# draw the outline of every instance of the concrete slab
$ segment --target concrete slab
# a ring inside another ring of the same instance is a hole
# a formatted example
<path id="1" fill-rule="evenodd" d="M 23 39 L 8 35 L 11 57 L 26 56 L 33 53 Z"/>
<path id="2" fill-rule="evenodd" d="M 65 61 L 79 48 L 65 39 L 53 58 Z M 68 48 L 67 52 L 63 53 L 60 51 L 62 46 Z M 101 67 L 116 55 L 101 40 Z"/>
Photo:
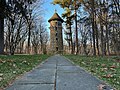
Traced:
<path id="1" fill-rule="evenodd" d="M 101 82 L 95 78 L 90 75 L 87 74 L 86 76 L 86 73 L 81 73 L 67 72 L 59 72 L 57 75 L 56 87 L 57 89 L 55 90 L 97 90 L 97 87 Z"/>
<path id="2" fill-rule="evenodd" d="M 57 72 L 81 72 L 79 67 L 73 66 L 58 66 L 57 68 Z"/>
<path id="3" fill-rule="evenodd" d="M 55 74 L 56 70 L 54 69 L 43 69 L 37 70 L 35 69 L 34 71 L 29 73 L 25 75 L 19 80 L 16 81 L 19 82 L 33 82 L 46 83 L 54 83 L 55 78 Z M 36 71 L 35 72 L 35 70 L 36 70 Z"/>
<path id="4" fill-rule="evenodd" d="M 15 84 L 10 87 L 5 90 L 54 90 L 54 84 L 27 84 L 23 85 Z"/>
<path id="5" fill-rule="evenodd" d="M 38 68 L 36 69 L 56 69 L 56 64 L 46 64 L 42 65 Z"/>

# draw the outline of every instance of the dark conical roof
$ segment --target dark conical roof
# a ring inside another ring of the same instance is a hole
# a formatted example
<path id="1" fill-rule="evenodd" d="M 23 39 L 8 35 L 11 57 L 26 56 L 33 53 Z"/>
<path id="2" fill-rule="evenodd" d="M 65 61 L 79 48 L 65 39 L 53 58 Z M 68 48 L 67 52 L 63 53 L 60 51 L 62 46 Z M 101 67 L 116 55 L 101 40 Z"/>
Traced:
<path id="1" fill-rule="evenodd" d="M 49 22 L 53 20 L 57 20 L 63 22 L 65 21 L 55 12 L 54 15 L 47 21 Z"/>

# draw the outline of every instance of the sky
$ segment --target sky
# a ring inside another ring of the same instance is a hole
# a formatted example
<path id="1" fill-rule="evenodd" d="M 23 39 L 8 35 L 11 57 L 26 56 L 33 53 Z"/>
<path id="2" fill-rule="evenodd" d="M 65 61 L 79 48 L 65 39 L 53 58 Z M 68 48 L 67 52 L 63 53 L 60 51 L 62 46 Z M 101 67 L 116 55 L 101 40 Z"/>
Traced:
<path id="1" fill-rule="evenodd" d="M 50 30 L 49 29 L 50 25 L 48 21 L 53 15 L 55 12 L 56 9 L 57 11 L 57 12 L 62 19 L 62 16 L 61 16 L 64 11 L 59 5 L 54 5 L 50 3 L 54 0 L 46 0 L 46 1 L 43 6 L 43 7 L 45 10 L 45 14 L 43 15 L 45 20 L 47 24 L 47 26 L 46 26 L 49 34 L 50 34 Z M 64 29 L 63 31 L 63 38 L 64 38 Z M 64 42 L 65 44 L 65 41 Z M 63 40 L 64 40 L 64 39 L 63 39 Z"/>
<path id="2" fill-rule="evenodd" d="M 46 22 L 47 22 L 47 26 L 49 26 L 48 20 L 52 17 L 56 9 L 57 11 L 57 12 L 61 17 L 61 14 L 65 11 L 58 5 L 54 5 L 50 3 L 54 0 L 46 0 L 43 6 L 43 7 L 45 10 L 45 14 L 43 15 Z"/>
<path id="3" fill-rule="evenodd" d="M 55 10 L 57 10 L 57 12 L 59 14 L 60 17 L 62 15 L 62 13 L 64 13 L 64 10 L 59 5 L 53 5 L 53 4 L 51 4 L 53 0 L 45 0 L 45 3 L 43 4 L 43 8 L 45 12 L 44 12 L 44 14 L 42 15 L 45 21 L 48 33 L 50 34 L 50 30 L 49 30 L 50 25 L 48 21 L 53 15 L 55 13 Z M 63 38 L 64 38 L 64 30 L 63 30 Z M 65 42 L 65 39 L 64 42 Z M 63 23 L 64 24 L 64 23 Z M 64 25 L 63 26 L 64 26 Z M 64 27 L 63 27 L 64 28 Z"/>

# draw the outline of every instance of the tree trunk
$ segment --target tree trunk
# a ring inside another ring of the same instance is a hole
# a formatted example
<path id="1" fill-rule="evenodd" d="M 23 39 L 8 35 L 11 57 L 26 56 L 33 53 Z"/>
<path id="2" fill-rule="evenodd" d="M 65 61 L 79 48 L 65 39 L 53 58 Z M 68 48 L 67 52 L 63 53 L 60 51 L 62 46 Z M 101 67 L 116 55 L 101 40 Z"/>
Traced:
<path id="1" fill-rule="evenodd" d="M 38 54 L 37 46 L 36 45 L 32 47 L 34 47 L 34 53 L 37 54 Z"/>
<path id="2" fill-rule="evenodd" d="M 96 51 L 95 40 L 95 30 L 94 17 L 94 0 L 91 1 L 92 5 L 91 3 L 92 7 L 91 6 L 92 10 L 92 14 L 91 12 L 92 18 L 92 26 L 93 34 L 92 32 L 93 40 L 93 55 L 96 55 Z"/>
<path id="3" fill-rule="evenodd" d="M 43 49 L 43 54 L 47 54 L 46 47 L 45 43 Z"/>
<path id="4" fill-rule="evenodd" d="M 77 22 L 77 9 L 76 0 L 75 1 L 75 26 L 76 38 L 76 55 L 77 55 L 79 51 L 78 50 L 78 35 Z"/>
<path id="5" fill-rule="evenodd" d="M 4 11 L 6 3 L 6 0 L 0 0 L 0 54 L 4 54 Z"/>
<path id="6" fill-rule="evenodd" d="M 108 30 L 108 26 L 106 22 L 106 42 L 107 50 L 107 54 L 110 55 L 109 44 L 109 40 L 108 33 L 109 35 L 108 31 L 109 32 Z"/>
<path id="7" fill-rule="evenodd" d="M 98 40 L 98 31 L 96 27 L 96 47 L 97 47 L 97 51 L 99 56 L 101 54 L 99 53 L 99 40 Z M 97 26 L 96 26 L 97 27 Z"/>
<path id="8" fill-rule="evenodd" d="M 31 39 L 31 32 L 32 26 L 31 27 L 32 24 L 31 17 L 32 17 L 30 12 L 30 18 L 28 20 L 28 54 L 30 54 L 30 50 L 31 50 L 30 46 L 32 45 L 30 45 L 31 41 L 30 43 Z M 30 9 L 30 6 L 29 7 Z"/>
<path id="9" fill-rule="evenodd" d="M 99 45 L 98 34 L 98 30 L 96 20 L 95 21 L 95 25 L 96 37 L 96 45 L 98 54 L 99 56 Z M 95 13 L 95 20 L 96 18 L 96 11 Z"/>
<path id="10" fill-rule="evenodd" d="M 20 47 L 20 54 L 24 53 L 23 48 L 24 48 L 24 44 L 25 40 L 23 40 L 22 42 L 21 40 Z"/>
<path id="11" fill-rule="evenodd" d="M 74 53 L 73 46 L 72 34 L 71 25 L 71 20 L 70 22 L 70 34 L 71 46 L 71 54 L 73 54 Z"/>
<path id="12" fill-rule="evenodd" d="M 101 49 L 102 55 L 103 57 L 105 55 L 104 48 L 105 50 L 104 45 L 104 38 L 103 31 L 103 27 L 102 23 L 100 23 L 101 31 Z"/>
<path id="13" fill-rule="evenodd" d="M 4 54 L 4 18 L 1 18 L 1 15 L 0 17 L 0 54 Z"/>
<path id="14" fill-rule="evenodd" d="M 29 28 L 28 37 L 28 54 L 30 54 L 30 41 L 31 33 L 30 28 L 31 26 L 29 24 Z"/>

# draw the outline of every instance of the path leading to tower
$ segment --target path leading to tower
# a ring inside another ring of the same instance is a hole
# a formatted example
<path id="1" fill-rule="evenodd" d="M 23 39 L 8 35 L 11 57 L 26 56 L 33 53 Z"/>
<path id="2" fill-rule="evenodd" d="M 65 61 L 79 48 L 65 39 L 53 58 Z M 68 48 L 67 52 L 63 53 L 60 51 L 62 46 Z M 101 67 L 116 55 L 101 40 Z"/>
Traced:
<path id="1" fill-rule="evenodd" d="M 101 81 L 97 79 L 93 76 L 85 71 L 80 67 L 73 64 L 68 60 L 65 58 L 59 55 L 56 55 L 51 57 L 44 62 L 35 69 L 30 72 L 27 73 L 13 83 L 13 85 L 12 85 L 5 90 L 98 90 L 98 86 L 102 83 Z M 112 90 L 108 87 L 105 87 L 107 88 L 103 90 Z"/>

